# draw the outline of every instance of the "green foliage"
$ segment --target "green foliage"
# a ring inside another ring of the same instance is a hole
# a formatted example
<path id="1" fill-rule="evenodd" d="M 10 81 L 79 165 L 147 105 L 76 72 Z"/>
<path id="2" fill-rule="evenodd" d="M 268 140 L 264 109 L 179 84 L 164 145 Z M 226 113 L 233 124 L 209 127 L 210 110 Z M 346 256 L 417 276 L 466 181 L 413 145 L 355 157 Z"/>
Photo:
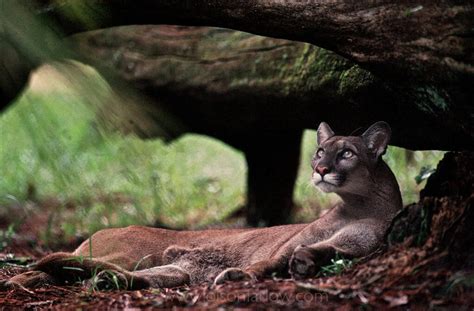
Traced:
<path id="1" fill-rule="evenodd" d="M 422 166 L 419 173 L 415 178 L 416 183 L 419 184 L 425 180 L 427 180 L 436 170 L 430 166 Z"/>
<path id="2" fill-rule="evenodd" d="M 88 287 L 90 292 L 95 291 L 103 291 L 127 289 L 130 287 L 126 278 L 122 278 L 118 275 L 116 271 L 110 270 L 104 270 L 99 273 L 95 271 L 89 281 L 88 279 Z"/>
<path id="3" fill-rule="evenodd" d="M 418 182 L 416 178 L 423 166 L 430 167 L 436 167 L 437 163 L 442 159 L 444 152 L 438 151 L 411 151 L 393 146 L 388 148 L 387 154 L 383 157 L 393 171 L 399 184 L 404 204 L 405 205 L 418 201 L 419 197 L 419 192 L 424 188 L 427 177 Z"/>
<path id="4" fill-rule="evenodd" d="M 330 276 L 339 275 L 345 270 L 351 268 L 354 262 L 353 260 L 346 259 L 344 258 L 340 255 L 336 253 L 336 254 L 335 258 L 331 259 L 331 264 L 321 267 L 320 271 L 318 272 L 318 276 L 325 276 L 323 277 Z"/>
<path id="5" fill-rule="evenodd" d="M 75 271 L 79 272 L 77 276 L 76 283 L 82 283 L 86 282 L 89 292 L 104 290 L 116 290 L 125 289 L 129 288 L 128 280 L 124 277 L 120 277 L 119 272 L 107 269 L 101 270 L 101 266 L 96 266 L 91 273 L 91 277 L 85 280 L 80 278 L 81 273 L 84 273 L 84 269 L 80 267 L 70 266 L 63 266 L 62 269 L 71 271 Z M 83 265 L 84 260 L 84 256 L 74 256 L 67 259 L 72 262 L 76 262 Z"/>

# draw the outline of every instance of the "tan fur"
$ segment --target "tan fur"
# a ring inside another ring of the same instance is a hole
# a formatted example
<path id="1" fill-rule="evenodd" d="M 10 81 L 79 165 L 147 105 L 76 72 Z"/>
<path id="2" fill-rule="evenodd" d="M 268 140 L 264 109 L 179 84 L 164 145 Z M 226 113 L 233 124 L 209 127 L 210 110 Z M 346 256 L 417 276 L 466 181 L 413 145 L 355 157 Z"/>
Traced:
<path id="1" fill-rule="evenodd" d="M 350 257 L 366 256 L 381 244 L 384 235 L 392 220 L 402 205 L 398 184 L 389 168 L 379 156 L 385 151 L 379 142 L 387 143 L 378 137 L 368 142 L 365 137 L 347 137 L 335 136 L 328 126 L 320 129 L 320 146 L 326 146 L 328 154 L 333 147 L 337 152 L 347 144 L 358 150 L 357 166 L 348 175 L 346 184 L 335 190 L 343 200 L 320 218 L 309 224 L 299 224 L 253 229 L 242 229 L 191 231 L 177 231 L 137 226 L 101 230 L 88 239 L 72 253 L 58 253 L 47 256 L 36 264 L 35 270 L 44 272 L 43 276 L 63 283 L 78 276 L 85 279 L 107 270 L 114 271 L 125 280 L 128 288 L 153 287 L 167 287 L 213 280 L 218 284 L 227 280 L 257 279 L 274 272 L 284 273 L 288 271 L 295 278 L 312 276 L 337 253 Z M 33 281 L 24 276 L 19 276 L 9 281 L 30 286 Z M 83 271 L 71 270 L 64 267 L 80 267 Z M 335 160 L 329 157 L 326 162 Z"/>

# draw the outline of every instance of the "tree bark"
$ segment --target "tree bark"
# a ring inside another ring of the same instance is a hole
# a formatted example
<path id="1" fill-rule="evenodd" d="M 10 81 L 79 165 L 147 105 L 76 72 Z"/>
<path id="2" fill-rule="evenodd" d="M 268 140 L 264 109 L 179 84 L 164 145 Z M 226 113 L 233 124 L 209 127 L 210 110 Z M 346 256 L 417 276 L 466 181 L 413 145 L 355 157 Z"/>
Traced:
<path id="1" fill-rule="evenodd" d="M 263 135 L 256 133 L 256 137 L 247 140 L 250 142 L 243 148 L 246 157 L 248 170 L 247 177 L 247 223 L 252 226 L 258 226 L 262 227 L 287 223 L 291 220 L 291 213 L 293 205 L 293 190 L 296 179 L 300 156 L 300 147 L 302 135 L 301 131 L 287 133 L 289 132 L 282 131 L 282 132 Z"/>
<path id="2" fill-rule="evenodd" d="M 21 92 L 28 81 L 30 73 L 36 66 L 27 61 L 27 59 L 9 42 L 0 36 L 0 112 L 3 107 L 7 107 Z"/>
<path id="3" fill-rule="evenodd" d="M 415 3 L 407 1 L 330 1 L 322 0 L 306 1 L 290 0 L 286 1 L 276 0 L 162 0 L 158 1 L 104 0 L 62 1 L 43 0 L 35 2 L 42 8 L 41 14 L 55 21 L 66 34 L 95 29 L 121 25 L 144 24 L 167 24 L 216 26 L 240 30 L 262 35 L 311 43 L 330 50 L 384 74 L 395 74 L 399 76 L 413 75 L 422 80 L 430 80 L 435 72 L 436 79 L 447 78 L 445 71 L 462 74 L 470 74 L 474 73 L 473 44 L 474 7 L 471 1 L 419 1 Z"/>
<path id="4" fill-rule="evenodd" d="M 406 246 L 421 246 L 429 252 L 440 252 L 448 249 L 448 257 L 456 269 L 472 269 L 472 261 L 474 257 L 474 246 L 472 242 L 474 235 L 472 228 L 474 224 L 474 152 L 448 152 L 439 163 L 435 173 L 429 177 L 425 187 L 421 192 L 419 202 L 408 206 L 400 213 L 394 221 L 392 230 L 388 236 L 389 243 L 393 244 L 404 242 Z"/>
<path id="5" fill-rule="evenodd" d="M 150 106 L 161 107 L 183 122 L 188 130 L 214 136 L 239 148 L 244 144 L 243 138 L 254 137 L 255 133 L 276 132 L 283 130 L 297 131 L 307 128 L 316 128 L 321 121 L 327 121 L 341 134 L 349 134 L 358 128 L 368 126 L 375 121 L 384 120 L 390 123 L 393 128 L 392 144 L 411 149 L 472 149 L 474 140 L 473 115 L 469 94 L 452 92 L 452 88 L 418 83 L 400 83 L 384 79 L 335 54 L 308 44 L 257 36 L 229 30 L 211 28 L 160 26 L 119 27 L 118 28 L 87 33 L 73 37 L 81 54 L 92 56 L 90 61 L 115 70 L 123 79 L 152 98 L 151 102 L 140 103 L 145 111 Z M 124 116 L 133 120 L 134 113 L 124 112 Z M 150 113 L 151 118 L 156 119 L 161 116 Z M 125 110 L 127 105 L 114 105 Z M 145 124 L 139 119 L 132 124 Z M 114 110 L 113 104 L 104 111 Z"/>
<path id="6" fill-rule="evenodd" d="M 117 25 L 153 23 L 173 23 L 223 26 L 266 35 L 310 42 L 332 50 L 360 64 L 360 68 L 369 70 L 369 76 L 384 81 L 400 103 L 395 102 L 391 98 L 374 96 L 379 99 L 377 110 L 386 110 L 386 114 L 367 111 L 371 116 L 386 119 L 393 115 L 401 116 L 404 109 L 408 115 L 414 110 L 423 112 L 409 117 L 411 123 L 400 133 L 410 140 L 415 128 L 421 128 L 421 132 L 428 142 L 416 138 L 417 143 L 401 143 L 410 148 L 463 149 L 472 144 L 474 114 L 472 110 L 472 87 L 474 83 L 473 58 L 473 5 L 467 1 L 420 1 L 415 5 L 405 2 L 378 1 L 374 2 L 285 1 L 275 0 L 233 1 L 218 0 L 172 1 L 86 0 L 82 1 L 66 0 L 59 2 L 50 0 L 2 2 L 2 9 L 21 3 L 40 18 L 47 21 L 46 25 L 56 24 L 64 35 L 86 30 Z M 11 23 L 19 18 L 9 12 L 1 19 Z M 47 51 L 51 43 L 44 46 L 35 46 L 35 51 Z M 431 140 L 438 132 L 442 134 L 434 145 Z M 355 68 L 347 77 L 360 76 Z M 304 106 L 304 101 L 297 98 L 298 104 Z M 124 43 L 115 45 L 125 50 Z M 451 143 L 445 137 L 454 138 L 455 142 Z M 405 96 L 398 96 L 397 92 L 406 92 Z M 5 96 L 6 100 L 13 98 L 14 94 Z M 373 106 L 363 104 L 361 108 L 369 107 L 373 110 Z M 342 130 L 354 126 L 355 121 Z M 37 23 L 27 29 L 36 29 Z M 408 104 L 415 105 L 415 109 L 409 108 Z M 305 79 L 317 79 L 308 75 Z M 426 130 L 432 127 L 436 133 Z M 8 33 L 12 28 L 4 27 Z M 184 44 L 192 43 L 183 39 Z"/>

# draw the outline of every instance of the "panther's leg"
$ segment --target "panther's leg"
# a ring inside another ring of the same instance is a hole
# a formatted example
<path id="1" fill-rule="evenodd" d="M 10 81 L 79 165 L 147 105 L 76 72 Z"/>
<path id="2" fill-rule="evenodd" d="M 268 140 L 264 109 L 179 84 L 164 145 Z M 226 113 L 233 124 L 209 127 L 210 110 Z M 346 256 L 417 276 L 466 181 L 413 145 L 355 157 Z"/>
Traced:
<path id="1" fill-rule="evenodd" d="M 381 231 L 366 223 L 355 223 L 347 226 L 336 233 L 330 239 L 310 245 L 300 245 L 296 247 L 289 261 L 289 272 L 294 279 L 300 279 L 314 276 L 319 270 L 323 266 L 330 263 L 330 260 L 339 254 L 346 258 L 351 258 L 364 256 L 375 250 L 380 243 L 382 238 L 375 233 Z"/>
<path id="2" fill-rule="evenodd" d="M 282 272 L 286 266 L 288 260 L 288 256 L 280 255 L 271 258 L 267 260 L 263 260 L 255 263 L 245 268 L 244 270 L 258 279 L 262 278 L 267 275 L 277 272 L 277 273 Z"/>
<path id="3" fill-rule="evenodd" d="M 220 284 L 226 281 L 257 280 L 262 278 L 266 275 L 268 275 L 274 272 L 280 272 L 284 268 L 286 263 L 286 259 L 282 256 L 260 261 L 253 264 L 243 269 L 237 268 L 229 268 L 221 272 L 215 279 L 214 284 Z"/>
<path id="4" fill-rule="evenodd" d="M 190 274 L 182 268 L 176 265 L 170 264 L 169 265 L 159 266 L 141 270 L 130 272 L 133 277 L 142 278 L 147 280 L 149 282 L 149 286 L 152 287 L 165 288 L 186 285 L 190 283 Z"/>
<path id="5" fill-rule="evenodd" d="M 175 265 L 164 265 L 141 270 L 133 271 L 127 271 L 127 273 L 123 273 L 123 271 L 109 270 L 103 270 L 91 278 L 88 282 L 88 286 L 101 290 L 112 289 L 139 289 L 151 287 L 154 288 L 166 288 L 186 285 L 190 283 L 190 275 L 181 268 Z"/>
<path id="6" fill-rule="evenodd" d="M 180 246 L 176 245 L 172 245 L 165 249 L 165 250 L 162 255 L 162 260 L 163 264 L 167 264 L 171 263 L 175 261 L 182 256 L 189 253 L 193 251 L 193 249 Z"/>

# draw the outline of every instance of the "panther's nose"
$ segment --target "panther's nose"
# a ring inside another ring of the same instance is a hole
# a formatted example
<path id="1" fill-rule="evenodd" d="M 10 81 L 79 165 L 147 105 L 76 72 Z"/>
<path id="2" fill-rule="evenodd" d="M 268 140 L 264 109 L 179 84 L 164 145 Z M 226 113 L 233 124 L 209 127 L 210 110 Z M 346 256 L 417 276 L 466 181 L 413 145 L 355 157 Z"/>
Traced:
<path id="1" fill-rule="evenodd" d="M 330 171 L 328 167 L 322 166 L 318 166 L 314 169 L 322 176 L 326 175 Z"/>

